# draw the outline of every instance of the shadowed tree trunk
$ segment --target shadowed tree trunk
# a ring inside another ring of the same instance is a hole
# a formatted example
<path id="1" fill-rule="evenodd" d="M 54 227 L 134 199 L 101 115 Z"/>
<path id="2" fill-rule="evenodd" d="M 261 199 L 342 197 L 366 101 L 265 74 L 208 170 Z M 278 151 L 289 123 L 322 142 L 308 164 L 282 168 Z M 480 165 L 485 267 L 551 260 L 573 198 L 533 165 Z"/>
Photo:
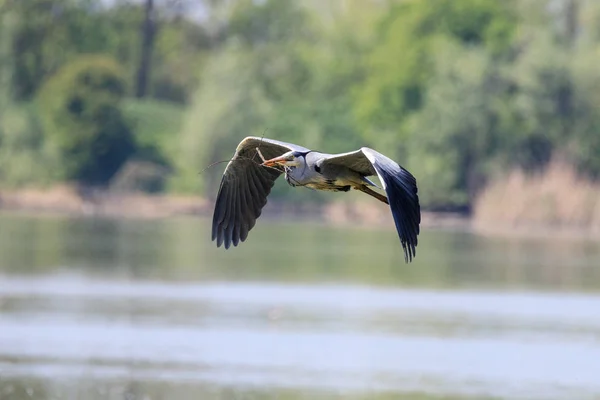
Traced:
<path id="1" fill-rule="evenodd" d="M 578 35 L 579 31 L 579 5 L 578 0 L 568 0 L 566 6 L 565 21 L 566 19 L 566 42 L 568 47 L 571 48 L 573 47 Z"/>
<path id="2" fill-rule="evenodd" d="M 141 98 L 145 97 L 147 93 L 149 78 L 150 77 L 152 53 L 153 51 L 156 28 L 154 18 L 154 0 L 145 0 L 145 16 L 142 28 L 142 38 L 140 62 L 137 75 L 136 84 L 136 97 Z"/>
<path id="3" fill-rule="evenodd" d="M 14 63 L 11 57 L 11 47 L 13 38 L 12 36 L 14 29 L 14 23 L 9 23 L 9 17 L 5 14 L 8 12 L 4 9 L 5 3 L 0 0 L 0 119 L 2 116 L 2 112 L 6 109 L 7 105 L 10 101 L 11 97 L 12 82 L 13 76 L 12 72 Z"/>

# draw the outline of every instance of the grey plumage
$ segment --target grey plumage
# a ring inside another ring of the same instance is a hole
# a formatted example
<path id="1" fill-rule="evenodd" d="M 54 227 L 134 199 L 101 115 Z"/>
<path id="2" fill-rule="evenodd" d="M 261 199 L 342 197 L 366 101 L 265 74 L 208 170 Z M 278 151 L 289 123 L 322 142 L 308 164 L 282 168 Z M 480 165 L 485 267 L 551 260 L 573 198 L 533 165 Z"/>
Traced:
<path id="1" fill-rule="evenodd" d="M 212 241 L 217 240 L 217 246 L 224 244 L 225 248 L 229 248 L 231 244 L 235 246 L 244 241 L 260 215 L 275 181 L 283 172 L 291 186 L 305 186 L 319 190 L 346 191 L 353 189 L 362 191 L 389 205 L 407 262 L 415 258 L 421 217 L 416 180 L 409 172 L 384 155 L 372 149 L 364 147 L 356 151 L 339 154 L 328 154 L 310 150 L 301 146 L 265 138 L 247 137 L 239 144 L 233 157 L 225 169 L 215 204 L 212 229 Z M 379 177 L 388 198 L 371 189 L 374 184 L 366 177 L 375 175 Z"/>

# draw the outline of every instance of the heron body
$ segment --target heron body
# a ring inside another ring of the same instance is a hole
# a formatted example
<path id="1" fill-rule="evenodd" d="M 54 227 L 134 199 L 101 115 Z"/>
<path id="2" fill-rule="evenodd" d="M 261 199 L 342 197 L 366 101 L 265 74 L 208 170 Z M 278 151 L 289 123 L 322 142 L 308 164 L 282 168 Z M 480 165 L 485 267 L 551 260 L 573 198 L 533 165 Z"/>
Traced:
<path id="1" fill-rule="evenodd" d="M 238 146 L 223 175 L 215 204 L 212 229 L 212 240 L 217 240 L 217 246 L 224 244 L 225 249 L 245 241 L 267 201 L 267 197 L 276 180 L 281 174 L 285 174 L 286 181 L 293 187 L 303 186 L 317 190 L 346 192 L 352 189 L 359 190 L 389 205 L 391 210 L 407 263 L 412 260 L 416 254 L 417 239 L 421 217 L 416 180 L 409 172 L 384 155 L 366 147 L 352 152 L 337 154 L 330 154 L 313 151 L 297 145 L 264 138 L 246 137 Z M 378 176 L 387 196 L 372 189 L 375 185 L 367 176 Z"/>
<path id="2" fill-rule="evenodd" d="M 300 161 L 300 165 L 295 167 L 288 167 L 285 171 L 285 178 L 291 186 L 305 186 L 316 190 L 335 191 L 349 191 L 353 186 L 363 184 L 362 180 L 362 176 L 358 173 L 344 166 L 334 165 L 327 166 L 322 166 L 322 161 L 332 156 L 324 153 L 311 151 L 310 153 L 300 155 L 305 159 Z"/>

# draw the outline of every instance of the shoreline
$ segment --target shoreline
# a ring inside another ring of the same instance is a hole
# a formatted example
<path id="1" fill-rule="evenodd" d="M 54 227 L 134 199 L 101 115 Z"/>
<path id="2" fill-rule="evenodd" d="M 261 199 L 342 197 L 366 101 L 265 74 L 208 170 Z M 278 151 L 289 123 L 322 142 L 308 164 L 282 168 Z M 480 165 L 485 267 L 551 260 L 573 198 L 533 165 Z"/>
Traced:
<path id="1" fill-rule="evenodd" d="M 0 212 L 5 213 L 27 215 L 52 215 L 129 218 L 142 219 L 155 219 L 186 216 L 193 217 L 212 217 L 213 203 L 202 196 L 131 193 L 116 193 L 108 191 L 97 191 L 82 193 L 72 186 L 60 185 L 45 189 L 30 188 L 14 190 L 0 190 Z M 314 204 L 292 204 L 270 200 L 262 211 L 261 218 L 295 218 L 312 220 L 335 224 L 351 223 L 367 226 L 387 225 L 392 223 L 388 207 L 383 204 L 360 201 L 337 201 L 322 205 Z M 472 221 L 469 217 L 461 213 L 423 211 L 421 226 L 426 227 L 466 227 Z"/>
<path id="2" fill-rule="evenodd" d="M 115 193 L 107 191 L 96 191 L 83 194 L 73 186 L 63 185 L 45 189 L 30 188 L 15 190 L 0 190 L 0 214 L 33 215 L 146 219 L 158 219 L 183 217 L 208 218 L 212 216 L 212 202 L 200 196 L 130 193 Z M 447 229 L 473 232 L 485 236 L 524 238 L 535 238 L 550 237 L 580 239 L 600 239 L 600 231 L 582 227 L 563 226 L 550 223 L 522 224 L 518 225 L 511 222 L 483 221 L 463 213 L 422 211 L 421 229 Z M 260 218 L 279 219 L 300 219 L 342 226 L 350 224 L 366 227 L 394 226 L 387 205 L 346 199 L 321 205 L 313 204 L 291 204 L 269 200 Z"/>

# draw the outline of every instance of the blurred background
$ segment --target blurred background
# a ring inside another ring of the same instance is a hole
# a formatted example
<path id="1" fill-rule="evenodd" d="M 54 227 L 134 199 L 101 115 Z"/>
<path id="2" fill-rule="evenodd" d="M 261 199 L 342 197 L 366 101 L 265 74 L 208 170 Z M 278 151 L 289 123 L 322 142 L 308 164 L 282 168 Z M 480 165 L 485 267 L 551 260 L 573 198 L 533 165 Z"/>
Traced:
<path id="1" fill-rule="evenodd" d="M 0 0 L 0 399 L 600 399 L 600 1 L 579 0 Z M 361 194 L 318 193 L 277 183 L 261 218 L 244 245 L 226 252 L 210 242 L 210 217 L 221 174 L 239 142 L 248 135 L 271 137 L 333 154 L 369 145 L 399 162 L 417 177 L 423 220 L 416 260 L 407 266 L 387 207 Z"/>

